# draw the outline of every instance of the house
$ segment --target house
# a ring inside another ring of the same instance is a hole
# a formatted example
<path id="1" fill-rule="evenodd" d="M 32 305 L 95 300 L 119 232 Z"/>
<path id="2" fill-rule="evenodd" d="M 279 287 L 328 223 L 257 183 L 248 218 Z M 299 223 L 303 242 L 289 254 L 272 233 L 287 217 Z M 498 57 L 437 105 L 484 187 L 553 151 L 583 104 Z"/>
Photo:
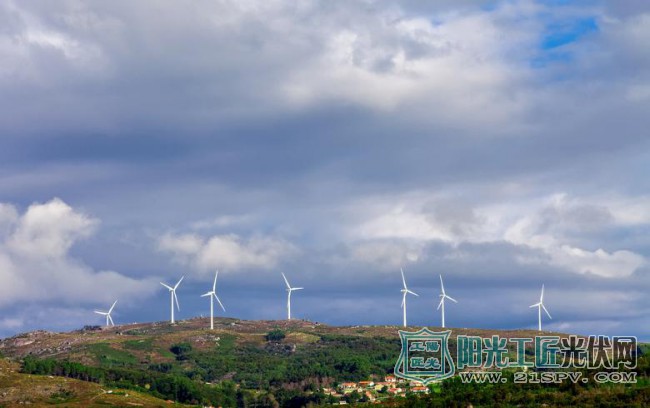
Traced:
<path id="1" fill-rule="evenodd" d="M 339 398 L 343 396 L 342 394 L 336 392 L 336 390 L 331 388 L 325 387 L 322 390 L 324 394 L 329 395 L 336 398 Z"/>
<path id="2" fill-rule="evenodd" d="M 421 385 L 419 386 L 411 387 L 410 391 L 416 393 L 429 393 L 429 388 L 425 386 L 421 386 Z"/>
<path id="3" fill-rule="evenodd" d="M 374 382 L 374 387 L 375 391 L 381 391 L 384 387 L 391 388 L 392 386 L 392 384 L 388 382 L 376 382 L 375 384 Z"/>
<path id="4" fill-rule="evenodd" d="M 368 400 L 368 401 L 373 402 L 375 400 L 375 396 L 369 391 L 365 391 L 364 395 L 365 395 Z"/>
<path id="5" fill-rule="evenodd" d="M 353 382 L 344 382 L 339 385 L 339 388 L 344 389 L 354 389 L 358 388 L 358 387 L 357 383 Z"/>
<path id="6" fill-rule="evenodd" d="M 361 392 L 362 390 L 358 385 L 357 383 L 353 382 L 345 382 L 341 384 L 340 384 L 338 388 L 342 390 L 343 394 L 348 394 L 354 391 L 356 391 Z"/>
<path id="7" fill-rule="evenodd" d="M 372 381 L 361 381 L 358 383 L 359 387 L 366 389 L 364 388 L 370 388 L 374 386 L 374 382 Z"/>
<path id="8" fill-rule="evenodd" d="M 387 375 L 386 377 L 385 375 L 384 381 L 388 383 L 396 383 L 396 377 L 393 375 Z"/>
<path id="9" fill-rule="evenodd" d="M 388 391 L 389 394 L 398 395 L 396 394 L 401 394 L 403 390 L 400 388 L 389 388 Z"/>

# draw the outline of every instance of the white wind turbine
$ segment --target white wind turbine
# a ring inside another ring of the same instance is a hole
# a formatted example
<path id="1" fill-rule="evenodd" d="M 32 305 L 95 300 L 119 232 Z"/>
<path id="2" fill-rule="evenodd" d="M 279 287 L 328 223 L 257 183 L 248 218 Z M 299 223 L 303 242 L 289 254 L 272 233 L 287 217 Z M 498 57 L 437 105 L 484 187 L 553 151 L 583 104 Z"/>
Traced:
<path id="1" fill-rule="evenodd" d="M 407 325 L 406 298 L 407 294 L 411 294 L 416 296 L 420 296 L 414 292 L 410 291 L 407 287 L 404 275 L 403 270 L 404 269 L 400 268 L 402 280 L 403 282 L 403 288 L 401 291 L 403 294 L 403 298 L 401 306 L 402 306 L 403 310 L 403 326 L 406 327 Z"/>
<path id="2" fill-rule="evenodd" d="M 442 308 L 441 312 L 442 316 L 442 328 L 445 328 L 445 298 L 446 298 L 454 302 L 454 303 L 458 303 L 456 300 L 446 294 L 444 287 L 442 276 L 440 275 L 441 288 L 440 301 L 439 306 L 438 304 L 437 310 L 441 309 Z"/>
<path id="3" fill-rule="evenodd" d="M 287 288 L 288 295 L 287 306 L 287 314 L 288 318 L 286 319 L 290 320 L 291 318 L 291 295 L 292 291 L 297 290 L 301 290 L 305 288 L 300 287 L 292 288 L 283 272 L 282 275 L 286 284 Z"/>
<path id="4" fill-rule="evenodd" d="M 528 307 L 532 308 L 537 307 L 538 309 L 538 330 L 542 332 L 542 313 L 541 315 L 542 308 L 551 320 L 552 319 L 551 315 L 545 307 L 543 303 L 544 291 L 544 285 L 542 285 L 540 300 L 539 302 Z"/>
<path id="5" fill-rule="evenodd" d="M 97 314 L 101 315 L 106 316 L 106 326 L 115 326 L 115 325 L 112 319 L 111 314 L 117 302 L 117 300 L 115 300 L 115 301 L 110 308 L 108 312 L 100 311 L 93 311 Z"/>
<path id="6" fill-rule="evenodd" d="M 179 302 L 176 294 L 176 290 L 184 278 L 184 276 L 181 277 L 181 278 L 173 288 L 170 286 L 164 283 L 160 282 L 162 286 L 166 288 L 170 291 L 171 301 L 171 321 L 172 325 L 175 321 L 174 320 L 174 301 L 179 311 L 180 309 Z"/>
<path id="7" fill-rule="evenodd" d="M 213 320 L 213 302 L 215 298 L 225 313 L 225 308 L 216 294 L 216 286 L 218 274 L 218 269 L 215 274 L 215 276 L 212 291 L 210 291 L 200 296 L 203 297 L 209 296 L 210 298 L 210 329 L 212 330 L 214 329 Z"/>

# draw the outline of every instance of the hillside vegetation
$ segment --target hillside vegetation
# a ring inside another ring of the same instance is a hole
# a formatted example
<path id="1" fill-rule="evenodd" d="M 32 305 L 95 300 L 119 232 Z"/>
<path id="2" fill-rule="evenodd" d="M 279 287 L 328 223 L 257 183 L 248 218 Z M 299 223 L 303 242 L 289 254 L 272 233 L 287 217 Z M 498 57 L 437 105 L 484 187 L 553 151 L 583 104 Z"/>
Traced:
<path id="1" fill-rule="evenodd" d="M 146 393 L 141 393 L 128 389 L 104 387 L 100 384 L 61 377 L 35 375 L 20 373 L 20 365 L 5 359 L 0 359 L 0 407 L 8 406 L 30 406 L 34 407 L 56 405 L 68 407 L 96 407 L 111 406 L 134 407 L 166 407 L 170 406 L 169 402 L 154 397 Z M 176 406 L 186 406 L 181 404 L 172 404 Z"/>
<path id="2" fill-rule="evenodd" d="M 133 395 L 140 395 L 192 404 L 211 404 L 217 406 L 304 406 L 308 404 L 326 404 L 338 401 L 322 391 L 345 381 L 378 380 L 391 373 L 401 348 L 396 326 L 372 326 L 334 327 L 306 321 L 243 321 L 232 319 L 216 319 L 215 330 L 208 330 L 208 319 L 193 319 L 173 325 L 166 323 L 137 324 L 106 328 L 91 327 L 68 333 L 31 332 L 0 341 L 0 353 L 18 363 L 24 373 L 72 378 L 99 389 L 99 385 L 128 391 Z M 647 378 L 648 366 L 646 357 L 641 365 L 642 382 L 634 386 L 586 387 L 579 385 L 572 388 L 550 387 L 523 387 L 518 384 L 490 385 L 460 385 L 457 379 L 446 381 L 428 396 L 383 400 L 388 404 L 414 406 L 435 406 L 442 403 L 465 407 L 471 402 L 487 405 L 498 396 L 515 393 L 528 393 L 532 401 L 570 401 L 574 396 L 601 401 L 625 397 L 629 405 L 650 403 Z M 455 336 L 460 334 L 485 336 L 499 334 L 504 337 L 535 336 L 535 331 L 503 331 L 463 329 L 452 329 L 451 351 L 455 355 Z M 513 405 L 522 403 L 511 396 Z"/>

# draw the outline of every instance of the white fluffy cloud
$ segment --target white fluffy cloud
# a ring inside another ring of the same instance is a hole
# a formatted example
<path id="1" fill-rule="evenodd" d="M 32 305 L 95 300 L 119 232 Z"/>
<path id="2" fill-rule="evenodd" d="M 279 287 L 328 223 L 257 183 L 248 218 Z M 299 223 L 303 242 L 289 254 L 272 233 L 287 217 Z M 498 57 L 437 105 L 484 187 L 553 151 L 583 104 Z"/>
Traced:
<path id="1" fill-rule="evenodd" d="M 463 126 L 485 125 L 510 122 L 526 109 L 527 99 L 518 96 L 526 70 L 509 59 L 514 47 L 532 47 L 536 39 L 534 27 L 516 27 L 515 21 L 520 13 L 534 12 L 529 5 L 499 7 L 492 12 L 440 14 L 434 19 L 407 15 L 397 7 L 368 11 L 351 8 L 347 5 L 343 8 L 333 7 L 321 20 L 316 32 L 310 33 L 311 38 L 318 38 L 320 53 L 305 59 L 290 71 L 289 78 L 283 82 L 284 95 L 290 103 L 303 107 L 326 101 L 335 101 L 357 105 L 384 112 L 403 108 L 402 114 L 428 118 L 435 123 L 453 123 Z M 355 24 L 349 23 L 347 13 L 354 13 Z"/>
<path id="2" fill-rule="evenodd" d="M 296 253 L 296 247 L 283 239 L 265 236 L 254 236 L 248 239 L 244 239 L 234 234 L 216 235 L 206 238 L 193 234 L 173 234 L 169 233 L 159 237 L 158 244 L 159 250 L 170 253 L 180 262 L 193 267 L 202 272 L 210 271 L 216 268 L 222 268 L 226 270 L 237 270 L 247 268 L 273 268 L 282 260 Z"/>
<path id="3" fill-rule="evenodd" d="M 0 73 L 10 89 L 18 82 L 39 85 L 33 89 L 57 87 L 61 78 L 74 78 L 77 84 L 120 77 L 112 98 L 119 98 L 123 103 L 99 104 L 103 109 L 89 109 L 83 91 L 69 100 L 82 115 L 75 115 L 76 123 L 90 119 L 109 128 L 113 115 L 129 121 L 134 106 L 141 110 L 152 101 L 143 97 L 154 97 L 156 120 L 180 119 L 179 111 L 186 113 L 190 123 L 224 115 L 248 115 L 266 111 L 305 109 L 324 103 L 341 103 L 383 112 L 396 111 L 429 122 L 449 124 L 487 133 L 489 125 L 500 125 L 500 131 L 521 120 L 535 97 L 528 64 L 530 50 L 535 49 L 544 26 L 532 17 L 544 13 L 544 7 L 528 1 L 502 3 L 490 10 L 465 8 L 452 12 L 439 12 L 432 16 L 413 15 L 398 5 L 375 2 L 299 2 L 282 0 L 261 2 L 226 1 L 202 3 L 200 7 L 180 7 L 174 2 L 142 3 L 116 1 L 108 5 L 64 4 L 52 11 L 47 5 L 9 2 L 4 11 L 6 20 L 15 21 L 0 39 L 0 56 L 10 62 Z M 155 64 L 163 78 L 177 80 L 179 72 L 192 72 L 191 81 L 175 84 L 174 97 L 160 99 L 157 92 L 132 92 L 131 86 L 151 79 L 150 65 Z M 18 109 L 47 114 L 39 105 Z M 191 102 L 182 97 L 197 92 Z M 197 88 L 193 79 L 201 80 L 202 86 Z M 182 53 L 183 59 L 169 57 Z M 159 108 L 170 114 L 161 116 Z M 157 18 L 148 18 L 153 11 Z"/>
<path id="4" fill-rule="evenodd" d="M 425 259 L 424 246 L 423 241 L 410 239 L 406 240 L 402 239 L 378 239 L 374 240 L 356 242 L 349 244 L 346 251 L 329 258 L 329 262 L 336 268 L 344 269 L 348 267 L 350 262 L 372 265 L 373 270 L 386 272 L 390 271 L 392 272 L 409 263 L 420 262 Z"/>
<path id="5" fill-rule="evenodd" d="M 76 210 L 58 198 L 48 202 L 31 204 L 22 215 L 15 207 L 8 204 L 0 204 L 0 292 L 0 305 L 18 302 L 34 302 L 53 301 L 68 304 L 107 302 L 114 298 L 132 295 L 145 296 L 157 289 L 153 280 L 136 280 L 113 271 L 97 271 L 69 254 L 69 250 L 76 242 L 93 234 L 100 222 Z"/>
<path id="6" fill-rule="evenodd" d="M 589 249 L 581 246 L 581 241 L 593 234 L 597 243 L 598 230 L 620 225 L 629 226 L 633 219 L 639 225 L 648 224 L 647 220 L 639 217 L 630 217 L 647 204 L 645 200 L 622 199 L 598 201 L 583 200 L 559 194 L 534 199 L 514 200 L 508 204 L 478 205 L 474 208 L 468 206 L 459 199 L 455 205 L 447 198 L 417 194 L 400 198 L 400 205 L 388 205 L 362 206 L 367 217 L 349 231 L 350 238 L 361 242 L 354 245 L 351 254 L 354 259 L 364 262 L 375 262 L 392 264 L 418 260 L 422 241 L 440 241 L 455 245 L 465 242 L 480 243 L 504 241 L 515 245 L 528 247 L 539 251 L 545 256 L 530 258 L 519 258 L 521 262 L 542 262 L 580 273 L 591 273 L 604 277 L 619 277 L 628 276 L 646 263 L 646 258 L 632 251 L 620 248 L 606 249 L 600 247 Z M 394 242 L 378 244 L 372 240 L 403 240 L 399 245 Z"/>

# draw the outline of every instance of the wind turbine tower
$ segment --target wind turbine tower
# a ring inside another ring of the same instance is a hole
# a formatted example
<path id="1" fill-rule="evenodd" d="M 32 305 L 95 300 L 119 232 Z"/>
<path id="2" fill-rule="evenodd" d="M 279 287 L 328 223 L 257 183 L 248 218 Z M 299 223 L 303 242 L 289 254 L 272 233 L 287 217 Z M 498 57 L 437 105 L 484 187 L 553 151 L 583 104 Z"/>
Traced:
<path id="1" fill-rule="evenodd" d="M 176 290 L 184 278 L 184 276 L 181 277 L 181 278 L 173 288 L 170 286 L 164 283 L 160 282 L 162 286 L 166 288 L 170 291 L 171 301 L 171 321 L 170 319 L 171 324 L 175 324 L 174 315 L 174 302 L 175 302 L 178 310 L 180 310 L 178 299 L 176 294 Z"/>
<path id="2" fill-rule="evenodd" d="M 541 314 L 542 308 L 551 320 L 552 319 L 551 315 L 545 307 L 543 303 L 544 291 L 544 285 L 542 285 L 541 293 L 539 302 L 528 307 L 532 308 L 537 307 L 538 309 L 538 329 L 541 333 L 542 329 L 542 312 Z"/>
<path id="3" fill-rule="evenodd" d="M 439 306 L 438 304 L 437 310 L 441 309 L 442 319 L 442 328 L 445 328 L 445 299 L 449 299 L 455 303 L 459 303 L 456 300 L 446 294 L 444 287 L 442 276 L 440 275 L 441 288 L 440 301 Z"/>
<path id="4" fill-rule="evenodd" d="M 215 298 L 225 313 L 225 308 L 220 300 L 216 294 L 216 286 L 218 274 L 218 269 L 215 274 L 215 276 L 212 291 L 210 291 L 200 296 L 203 297 L 209 296 L 210 298 L 210 329 L 212 330 L 214 329 L 213 320 L 214 313 L 213 312 L 213 302 Z"/>
<path id="5" fill-rule="evenodd" d="M 97 314 L 101 314 L 100 315 L 106 316 L 106 325 L 107 327 L 111 326 L 115 326 L 115 325 L 112 319 L 111 314 L 117 302 L 117 300 L 115 300 L 115 301 L 110 308 L 108 312 L 100 311 L 93 311 Z"/>
<path id="6" fill-rule="evenodd" d="M 292 291 L 305 289 L 301 287 L 298 287 L 292 288 L 283 272 L 282 275 L 286 285 L 288 294 L 287 305 L 287 319 L 290 320 L 291 318 L 291 295 Z"/>
<path id="7" fill-rule="evenodd" d="M 407 319 L 406 302 L 406 298 L 407 294 L 411 294 L 416 296 L 420 296 L 414 292 L 410 291 L 407 287 L 407 286 L 402 268 L 400 268 L 402 280 L 403 282 L 403 288 L 401 291 L 403 294 L 403 298 L 401 306 L 403 310 L 403 326 L 407 328 Z"/>

